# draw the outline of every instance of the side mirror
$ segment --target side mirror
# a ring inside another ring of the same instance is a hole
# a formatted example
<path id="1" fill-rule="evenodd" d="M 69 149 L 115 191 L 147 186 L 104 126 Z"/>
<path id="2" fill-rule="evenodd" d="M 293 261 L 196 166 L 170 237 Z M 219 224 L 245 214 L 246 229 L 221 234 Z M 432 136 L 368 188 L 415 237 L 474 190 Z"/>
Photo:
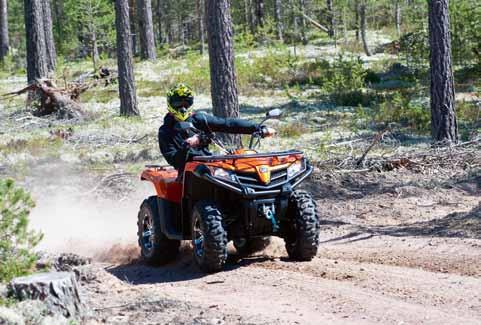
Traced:
<path id="1" fill-rule="evenodd" d="M 279 118 L 283 113 L 284 112 L 280 109 L 274 109 L 267 112 L 266 117 L 269 118 Z"/>

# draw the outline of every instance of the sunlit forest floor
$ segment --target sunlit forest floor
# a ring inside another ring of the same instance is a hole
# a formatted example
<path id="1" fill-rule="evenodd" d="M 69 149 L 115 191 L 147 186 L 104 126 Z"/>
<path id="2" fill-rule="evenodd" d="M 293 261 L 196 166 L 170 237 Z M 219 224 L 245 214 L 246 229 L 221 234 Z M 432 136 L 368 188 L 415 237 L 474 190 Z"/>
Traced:
<path id="1" fill-rule="evenodd" d="M 481 323 L 481 209 L 481 147 L 478 141 L 481 131 L 481 75 L 479 67 L 456 67 L 456 93 L 461 146 L 446 150 L 431 148 L 427 67 L 422 64 L 414 65 L 391 49 L 391 41 L 386 35 L 371 33 L 371 43 L 376 53 L 371 57 L 364 56 L 350 40 L 336 44 L 321 38 L 306 46 L 243 47 L 238 49 L 236 61 L 242 118 L 260 120 L 269 109 L 280 108 L 286 112 L 281 119 L 267 122 L 279 131 L 278 136 L 263 141 L 260 150 L 302 149 L 317 168 L 306 186 L 317 200 L 323 221 L 321 249 L 312 263 L 287 263 L 282 242 L 276 241 L 258 257 L 230 262 L 225 273 L 205 276 L 194 270 L 188 246 L 178 262 L 161 269 L 153 269 L 132 261 L 137 257 L 135 231 L 138 205 L 154 191 L 138 179 L 145 164 L 165 163 L 158 150 L 157 131 L 166 112 L 165 92 L 173 83 L 184 81 L 196 90 L 195 109 L 211 112 L 208 58 L 188 49 L 165 50 L 157 62 L 137 62 L 135 69 L 140 118 L 120 118 L 117 84 L 92 89 L 80 96 L 85 118 L 78 120 L 59 120 L 54 117 L 38 118 L 25 108 L 25 96 L 0 102 L 0 175 L 13 177 L 31 190 L 38 204 L 32 215 L 32 224 L 47 234 L 40 248 L 55 251 L 71 251 L 96 257 L 107 264 L 95 264 L 94 277 L 101 280 L 81 284 L 91 304 L 98 307 L 141 301 L 161 295 L 167 297 L 165 308 L 154 309 L 141 306 L 101 311 L 95 316 L 109 323 L 161 319 L 180 322 L 197 318 L 224 318 L 227 322 L 252 323 L 312 323 L 317 321 L 352 323 Z M 64 78 L 71 80 L 92 69 L 91 62 L 62 63 L 58 71 L 58 85 Z M 0 81 L 0 94 L 24 88 L 26 78 L 23 74 L 5 74 Z M 115 68 L 115 61 L 104 60 L 103 66 Z M 374 142 L 365 159 L 359 159 Z M 184 311 L 180 319 L 178 308 Z"/>

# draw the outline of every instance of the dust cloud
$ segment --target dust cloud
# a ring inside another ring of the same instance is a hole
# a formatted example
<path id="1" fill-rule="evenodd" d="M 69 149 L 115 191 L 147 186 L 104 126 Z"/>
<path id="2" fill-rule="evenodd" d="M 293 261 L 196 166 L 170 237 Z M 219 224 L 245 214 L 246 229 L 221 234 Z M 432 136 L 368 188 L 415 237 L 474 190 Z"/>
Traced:
<path id="1" fill-rule="evenodd" d="M 55 167 L 55 176 L 48 170 L 43 170 L 28 179 L 29 187 L 37 206 L 32 210 L 30 218 L 30 228 L 44 232 L 44 238 L 37 249 L 51 253 L 74 253 L 84 256 L 111 262 L 123 262 L 130 261 L 137 255 L 137 217 L 139 206 L 146 197 L 154 194 L 154 188 L 149 184 L 141 181 L 137 178 L 133 179 L 134 191 L 126 191 L 126 194 L 111 198 L 100 190 L 89 193 L 98 183 L 99 177 L 95 178 L 89 175 L 75 174 L 71 170 Z"/>

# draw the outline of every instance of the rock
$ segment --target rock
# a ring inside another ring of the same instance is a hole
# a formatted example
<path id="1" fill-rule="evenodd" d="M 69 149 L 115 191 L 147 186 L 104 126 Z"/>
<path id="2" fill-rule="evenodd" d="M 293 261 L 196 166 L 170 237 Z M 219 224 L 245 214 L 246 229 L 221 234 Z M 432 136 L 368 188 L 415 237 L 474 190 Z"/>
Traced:
<path id="1" fill-rule="evenodd" d="M 15 310 L 0 306 L 0 324 L 5 325 L 21 325 L 25 324 L 25 321 L 22 316 L 18 315 L 18 314 Z"/>
<path id="2" fill-rule="evenodd" d="M 0 301 L 2 297 L 3 298 L 7 298 L 8 294 L 8 290 L 7 286 L 1 283 L 0 284 Z"/>
<path id="3" fill-rule="evenodd" d="M 85 313 L 85 307 L 82 302 L 79 293 L 77 282 L 74 273 L 66 272 L 52 272 L 50 273 L 42 273 L 24 277 L 17 278 L 11 281 L 9 285 L 10 295 L 17 299 L 22 301 L 27 300 L 39 300 L 45 303 L 50 315 L 60 314 L 66 317 L 81 318 Z"/>
<path id="4" fill-rule="evenodd" d="M 74 267 L 76 267 L 89 264 L 91 263 L 91 259 L 80 256 L 75 254 L 69 253 L 65 253 L 57 257 L 54 263 L 54 266 L 57 271 L 72 271 Z"/>

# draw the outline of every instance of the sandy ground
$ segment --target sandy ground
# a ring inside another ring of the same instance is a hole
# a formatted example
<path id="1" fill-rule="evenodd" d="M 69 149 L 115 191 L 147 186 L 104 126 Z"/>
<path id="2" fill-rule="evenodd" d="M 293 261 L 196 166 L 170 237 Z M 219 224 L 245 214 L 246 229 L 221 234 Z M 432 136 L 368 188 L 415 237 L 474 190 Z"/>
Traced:
<path id="1" fill-rule="evenodd" d="M 62 235 L 72 240 L 63 250 L 83 252 L 80 229 L 90 228 L 99 242 L 89 241 L 90 252 L 98 261 L 86 269 L 82 281 L 82 295 L 94 312 L 90 323 L 125 324 L 431 324 L 481 324 L 481 175 L 475 174 L 440 185 L 430 182 L 436 177 L 416 174 L 408 170 L 388 173 L 362 173 L 346 176 L 317 173 L 305 187 L 312 192 L 318 203 L 322 217 L 321 244 L 317 257 L 311 262 L 295 263 L 287 260 L 282 240 L 274 238 L 270 246 L 260 254 L 240 260 L 233 253 L 230 257 L 225 271 L 211 275 L 201 274 L 191 260 L 191 249 L 186 242 L 177 261 L 172 264 L 158 268 L 149 267 L 136 260 L 138 253 L 135 243 L 135 211 L 146 188 L 137 192 L 113 210 L 117 212 L 107 216 L 107 220 L 118 217 L 113 227 L 123 239 L 112 246 L 101 239 L 111 238 L 97 219 L 102 218 L 98 211 L 84 212 L 84 218 L 74 222 L 70 217 L 70 226 Z M 41 203 L 38 212 L 44 215 Z M 47 232 L 47 243 L 51 235 Z"/>

